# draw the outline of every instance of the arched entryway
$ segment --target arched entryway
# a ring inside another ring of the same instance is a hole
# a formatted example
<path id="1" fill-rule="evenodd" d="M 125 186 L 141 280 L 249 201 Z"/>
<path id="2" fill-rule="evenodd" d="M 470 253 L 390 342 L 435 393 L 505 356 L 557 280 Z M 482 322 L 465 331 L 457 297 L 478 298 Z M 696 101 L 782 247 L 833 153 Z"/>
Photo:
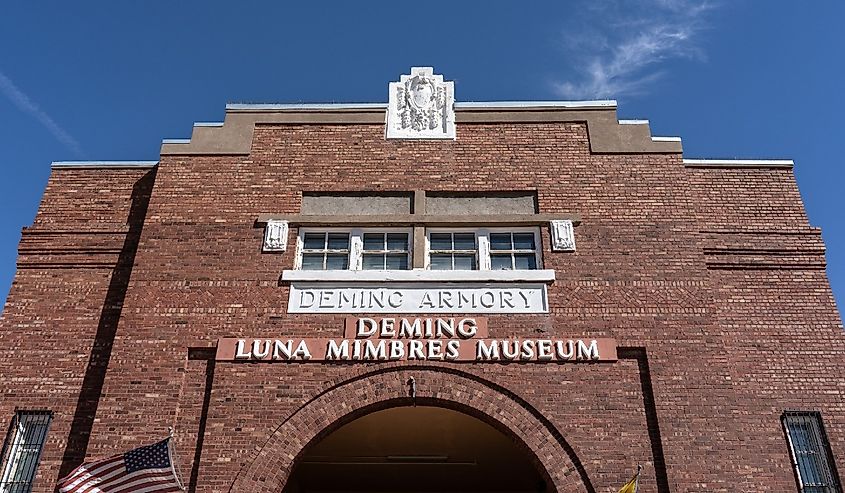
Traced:
<path id="1" fill-rule="evenodd" d="M 298 460 L 285 488 L 285 493 L 384 492 L 491 492 L 543 492 L 547 490 L 546 481 L 534 465 L 530 456 L 509 437 L 489 424 L 467 414 L 442 407 L 424 406 L 403 406 L 372 412 L 342 426 L 305 450 Z"/>
<path id="2" fill-rule="evenodd" d="M 290 415 L 285 417 L 248 459 L 230 487 L 229 492 L 278 493 L 284 490 L 294 470 L 312 447 L 348 423 L 381 410 L 414 406 L 443 408 L 465 414 L 490 425 L 510 439 L 514 446 L 522 450 L 545 480 L 546 491 L 560 493 L 596 493 L 586 471 L 572 448 L 557 429 L 541 412 L 509 390 L 493 382 L 456 368 L 421 364 L 389 366 L 385 365 L 377 369 L 368 368 L 352 374 L 342 381 L 327 383 L 327 387 Z M 409 381 L 415 382 L 413 396 L 409 386 Z"/>

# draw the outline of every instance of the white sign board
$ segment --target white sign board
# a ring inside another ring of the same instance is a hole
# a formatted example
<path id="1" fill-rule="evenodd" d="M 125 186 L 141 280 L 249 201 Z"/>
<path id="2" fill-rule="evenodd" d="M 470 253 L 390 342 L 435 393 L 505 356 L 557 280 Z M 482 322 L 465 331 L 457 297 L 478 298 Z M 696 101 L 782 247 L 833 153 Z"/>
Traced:
<path id="1" fill-rule="evenodd" d="M 440 283 L 417 283 L 377 285 L 370 283 L 340 283 L 330 286 L 323 283 L 294 283 L 290 286 L 288 313 L 491 313 L 548 313 L 546 285 L 541 283 L 498 284 L 469 284 L 451 285 Z"/>

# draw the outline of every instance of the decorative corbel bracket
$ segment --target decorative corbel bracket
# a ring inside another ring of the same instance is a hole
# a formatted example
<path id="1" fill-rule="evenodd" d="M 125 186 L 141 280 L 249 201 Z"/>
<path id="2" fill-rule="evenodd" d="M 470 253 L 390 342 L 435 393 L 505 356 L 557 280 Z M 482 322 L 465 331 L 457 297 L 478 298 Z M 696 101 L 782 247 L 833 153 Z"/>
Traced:
<path id="1" fill-rule="evenodd" d="M 289 224 L 287 220 L 277 220 L 271 219 L 266 222 L 263 247 L 263 252 L 283 252 L 286 250 L 288 239 Z"/>
<path id="2" fill-rule="evenodd" d="M 553 220 L 549 221 L 552 244 L 552 251 L 561 252 L 574 252 L 576 249 L 573 222 L 570 220 Z"/>

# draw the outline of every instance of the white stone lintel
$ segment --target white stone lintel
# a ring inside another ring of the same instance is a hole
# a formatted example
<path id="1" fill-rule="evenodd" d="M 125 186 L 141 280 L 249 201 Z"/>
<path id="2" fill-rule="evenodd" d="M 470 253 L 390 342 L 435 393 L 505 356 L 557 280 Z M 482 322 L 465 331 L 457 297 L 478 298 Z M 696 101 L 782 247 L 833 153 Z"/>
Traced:
<path id="1" fill-rule="evenodd" d="M 530 270 L 498 270 L 448 271 L 420 270 L 330 270 L 323 271 L 309 270 L 286 270 L 282 272 L 281 280 L 291 282 L 320 282 L 324 281 L 333 282 L 531 282 L 550 283 L 555 280 L 555 273 L 554 269 Z"/>

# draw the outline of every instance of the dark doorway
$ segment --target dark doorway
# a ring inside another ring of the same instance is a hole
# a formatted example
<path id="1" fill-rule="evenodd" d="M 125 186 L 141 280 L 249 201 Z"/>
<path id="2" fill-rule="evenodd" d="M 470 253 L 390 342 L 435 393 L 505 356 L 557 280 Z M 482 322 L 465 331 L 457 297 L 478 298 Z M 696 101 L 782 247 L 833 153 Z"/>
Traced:
<path id="1" fill-rule="evenodd" d="M 307 449 L 299 459 L 285 489 L 286 493 L 347 492 L 455 492 L 459 491 L 488 492 L 531 492 L 546 491 L 546 485 L 527 452 L 515 444 L 513 440 L 487 423 L 466 414 L 443 408 L 422 406 L 418 407 L 400 407 L 374 412 L 342 426 Z"/>

